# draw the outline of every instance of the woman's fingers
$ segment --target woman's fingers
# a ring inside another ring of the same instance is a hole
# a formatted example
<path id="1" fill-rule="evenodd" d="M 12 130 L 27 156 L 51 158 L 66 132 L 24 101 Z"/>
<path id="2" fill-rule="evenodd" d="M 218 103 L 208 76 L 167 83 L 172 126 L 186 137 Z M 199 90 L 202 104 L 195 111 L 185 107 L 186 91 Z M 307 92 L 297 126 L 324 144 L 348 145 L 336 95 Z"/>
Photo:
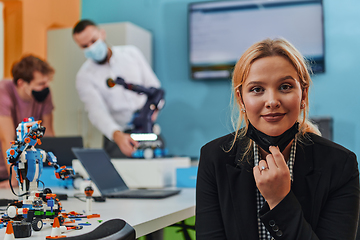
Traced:
<path id="1" fill-rule="evenodd" d="M 260 160 L 258 166 L 260 174 L 262 174 L 263 171 L 269 170 L 269 167 L 266 161 L 265 160 L 261 160 L 261 162 Z"/>
<path id="2" fill-rule="evenodd" d="M 258 166 L 255 166 L 253 170 L 256 183 L 259 190 L 268 203 L 271 209 L 279 203 L 286 195 L 290 191 L 291 183 L 289 170 L 284 157 L 280 151 L 277 147 L 270 147 L 271 154 L 266 155 L 266 160 L 260 160 Z"/>
<path id="3" fill-rule="evenodd" d="M 270 166 L 271 167 L 273 163 L 277 168 L 282 169 L 287 168 L 287 165 L 285 159 L 283 155 L 280 151 L 278 147 L 271 146 L 269 149 L 271 153 L 271 154 L 268 155 L 271 161 L 268 161 L 268 163 Z"/>

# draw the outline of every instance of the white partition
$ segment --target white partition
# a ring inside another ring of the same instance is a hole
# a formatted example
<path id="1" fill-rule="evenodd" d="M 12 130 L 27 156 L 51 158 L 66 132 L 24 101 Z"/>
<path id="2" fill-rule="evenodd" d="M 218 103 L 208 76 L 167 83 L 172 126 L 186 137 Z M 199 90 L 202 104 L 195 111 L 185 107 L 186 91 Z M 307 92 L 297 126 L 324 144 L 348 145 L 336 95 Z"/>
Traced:
<path id="1" fill-rule="evenodd" d="M 53 95 L 53 99 L 55 107 L 54 114 L 54 127 L 56 136 L 69 136 L 82 135 L 85 147 L 90 147 L 97 148 L 102 146 L 102 135 L 89 121 L 83 105 L 78 96 L 75 86 L 75 80 L 77 72 L 85 60 L 86 60 L 82 51 L 72 39 L 72 28 L 63 28 L 65 29 L 49 30 L 47 34 L 47 60 L 55 69 L 55 74 L 54 79 L 51 84 L 51 90 Z M 140 27 L 128 22 L 121 23 L 101 24 L 98 26 L 106 30 L 107 36 L 106 42 L 110 45 L 125 45 L 129 44 L 137 46 L 141 51 L 152 66 L 152 36 L 150 32 Z"/>
<path id="2" fill-rule="evenodd" d="M 189 157 L 173 157 L 171 158 L 137 159 L 111 159 L 112 163 L 128 187 L 133 189 L 142 188 L 150 188 L 156 189 L 168 187 L 176 187 L 176 168 L 187 168 L 191 166 L 191 161 Z M 72 161 L 72 166 L 75 172 L 77 173 L 85 179 L 89 179 L 89 176 L 82 164 L 77 158 Z M 95 186 L 94 188 L 97 192 L 99 191 Z"/>

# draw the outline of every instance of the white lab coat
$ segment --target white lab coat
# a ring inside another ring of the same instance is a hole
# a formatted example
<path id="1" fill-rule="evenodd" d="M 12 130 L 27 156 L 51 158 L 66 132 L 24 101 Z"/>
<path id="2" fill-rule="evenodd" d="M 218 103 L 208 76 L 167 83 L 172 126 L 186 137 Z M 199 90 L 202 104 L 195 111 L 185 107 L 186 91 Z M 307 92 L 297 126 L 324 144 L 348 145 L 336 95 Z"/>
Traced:
<path id="1" fill-rule="evenodd" d="M 139 85 L 146 87 L 160 87 L 160 82 L 147 62 L 140 50 L 134 46 L 128 45 L 123 46 L 115 46 L 111 48 L 112 54 L 109 63 L 101 65 L 89 59 L 84 63 L 77 74 L 76 81 L 76 87 L 81 101 L 85 104 L 85 108 L 88 113 L 89 118 L 92 124 L 96 127 L 108 138 L 112 141 L 114 131 L 118 130 L 122 131 L 126 130 L 128 124 L 131 120 L 134 112 L 142 108 L 146 101 L 146 96 L 128 90 L 119 85 L 109 89 L 105 81 L 110 77 L 114 79 L 121 76 L 126 82 Z"/>

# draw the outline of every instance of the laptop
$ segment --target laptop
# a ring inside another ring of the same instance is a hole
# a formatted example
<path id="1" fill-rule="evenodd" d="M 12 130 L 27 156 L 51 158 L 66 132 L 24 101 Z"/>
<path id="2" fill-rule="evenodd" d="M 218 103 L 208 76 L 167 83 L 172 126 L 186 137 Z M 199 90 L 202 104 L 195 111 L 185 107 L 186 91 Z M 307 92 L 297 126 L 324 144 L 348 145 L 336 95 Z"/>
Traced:
<path id="1" fill-rule="evenodd" d="M 73 147 L 82 148 L 83 146 L 83 140 L 81 136 L 71 136 L 67 137 L 45 137 L 41 138 L 42 145 L 37 145 L 36 148 L 42 149 L 46 151 L 47 152 L 51 152 L 57 157 L 57 161 L 58 165 L 63 166 L 63 165 L 68 166 L 72 166 L 72 160 L 76 158 L 71 149 Z"/>
<path id="2" fill-rule="evenodd" d="M 118 172 L 113 165 L 110 158 L 107 154 L 104 149 L 92 149 L 76 148 L 72 148 L 73 152 L 82 164 L 88 174 L 90 178 L 95 184 L 99 190 L 102 196 L 110 198 L 135 198 L 140 199 L 144 198 L 151 199 L 159 199 L 169 197 L 178 194 L 182 190 L 176 189 L 129 189 Z"/>

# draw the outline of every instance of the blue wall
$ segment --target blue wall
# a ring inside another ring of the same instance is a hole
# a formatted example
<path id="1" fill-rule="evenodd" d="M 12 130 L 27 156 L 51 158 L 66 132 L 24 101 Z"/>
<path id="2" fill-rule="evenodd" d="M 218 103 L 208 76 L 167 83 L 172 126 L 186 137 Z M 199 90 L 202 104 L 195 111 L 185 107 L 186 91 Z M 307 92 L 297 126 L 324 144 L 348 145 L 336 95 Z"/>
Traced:
<path id="1" fill-rule="evenodd" d="M 208 141 L 232 131 L 230 120 L 230 81 L 194 81 L 189 78 L 188 61 L 187 26 L 187 6 L 190 0 L 82 0 L 82 18 L 89 18 L 98 23 L 129 21 L 152 32 L 154 40 L 154 69 L 166 91 L 166 106 L 158 119 L 171 154 L 198 157 L 200 147 Z M 329 0 L 324 0 L 324 15 L 326 50 L 326 73 L 313 76 L 313 85 L 310 91 L 310 116 L 332 116 L 334 120 L 334 141 L 341 144 L 350 149 L 360 156 L 360 131 L 359 127 L 360 111 L 360 95 L 358 91 L 360 87 L 360 65 L 357 57 L 360 53 L 360 15 L 358 11 L 360 7 L 360 1 L 356 0 L 337 1 Z"/>

